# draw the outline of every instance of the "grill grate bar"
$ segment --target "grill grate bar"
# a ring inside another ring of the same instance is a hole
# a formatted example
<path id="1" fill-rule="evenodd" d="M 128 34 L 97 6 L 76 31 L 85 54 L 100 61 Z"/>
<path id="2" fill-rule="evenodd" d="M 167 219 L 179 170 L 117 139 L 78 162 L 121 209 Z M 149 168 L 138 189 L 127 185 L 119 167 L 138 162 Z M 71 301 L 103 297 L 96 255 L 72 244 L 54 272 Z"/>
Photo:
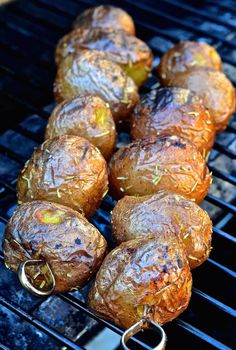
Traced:
<path id="1" fill-rule="evenodd" d="M 194 15 L 201 16 L 206 19 L 207 19 L 216 23 L 223 24 L 223 25 L 228 27 L 231 29 L 235 30 L 235 28 L 236 26 L 230 23 L 231 22 L 226 22 L 219 17 L 216 16 L 212 14 L 207 13 L 200 10 L 194 8 L 190 5 L 185 4 L 185 3 L 174 0 L 165 0 L 165 2 L 169 3 L 175 6 L 175 7 L 182 8 L 189 12 L 193 13 Z"/>
<path id="2" fill-rule="evenodd" d="M 175 321 L 178 326 L 186 330 L 195 336 L 212 345 L 217 349 L 222 350 L 233 350 L 214 338 L 210 336 L 204 332 L 186 322 L 178 318 Z"/>
<path id="3" fill-rule="evenodd" d="M 229 240 L 233 243 L 236 243 L 236 238 L 232 236 L 233 235 L 227 233 L 220 229 L 216 227 L 213 227 L 213 230 L 214 234 L 217 234 Z"/>
<path id="4" fill-rule="evenodd" d="M 226 148 L 220 144 L 220 143 L 216 141 L 214 144 L 213 150 L 214 149 L 224 154 L 232 159 L 235 159 L 236 157 L 236 152 L 234 151 L 229 150 L 231 149 Z"/>
<path id="5" fill-rule="evenodd" d="M 236 278 L 236 272 L 235 272 L 221 264 L 210 258 L 207 259 L 209 260 L 205 261 L 217 267 L 225 272 L 229 275 L 233 277 L 234 278 Z"/>
<path id="6" fill-rule="evenodd" d="M 149 13 L 151 13 L 166 19 L 169 21 L 178 25 L 186 28 L 198 34 L 203 34 L 208 36 L 214 39 L 219 40 L 226 45 L 231 47 L 235 49 L 236 48 L 236 44 L 229 41 L 225 39 L 221 36 L 213 33 L 214 32 L 208 32 L 189 23 L 184 20 L 185 19 L 180 20 L 177 18 L 169 14 L 162 10 L 157 9 L 153 7 L 150 7 L 149 5 L 138 2 L 133 3 L 131 0 L 124 0 L 124 2 L 131 4 L 136 7 Z"/>
<path id="7" fill-rule="evenodd" d="M 234 185 L 236 185 L 236 178 L 234 176 L 227 174 L 224 172 L 220 171 L 216 168 L 212 166 L 209 166 L 208 164 L 209 169 L 213 172 L 214 176 L 215 176 L 228 182 Z"/>
<path id="8" fill-rule="evenodd" d="M 208 301 L 214 305 L 215 306 L 222 311 L 223 311 L 228 314 L 234 317 L 236 317 L 236 310 L 228 306 L 214 298 L 205 293 L 198 289 L 194 287 L 193 286 L 192 291 L 195 295 L 196 294 L 202 298 Z"/>
<path id="9" fill-rule="evenodd" d="M 116 333 L 120 335 L 124 334 L 123 333 L 123 331 L 118 327 L 100 318 L 91 312 L 86 306 L 86 304 L 69 294 L 65 295 L 61 294 L 59 295 L 58 295 L 62 300 L 68 303 L 74 307 L 79 310 L 81 310 L 86 313 L 86 314 L 92 318 L 110 329 Z M 144 349 L 151 350 L 152 350 L 148 345 L 139 340 L 135 338 L 132 338 L 132 339 L 135 343 L 144 347 Z"/>
<path id="10" fill-rule="evenodd" d="M 211 194 L 208 194 L 206 198 L 209 202 L 218 206 L 221 208 L 222 208 L 229 211 L 234 214 L 236 214 L 236 207 L 234 205 L 227 202 L 218 197 L 215 196 Z"/>
<path id="11" fill-rule="evenodd" d="M 25 311 L 15 303 L 0 295 L 0 304 L 19 316 L 23 319 L 30 323 L 34 326 L 60 343 L 70 349 L 77 350 L 84 350 L 83 348 L 77 345 L 72 341 L 68 338 L 47 325 L 47 324 L 41 321 L 34 316 L 31 315 Z"/>

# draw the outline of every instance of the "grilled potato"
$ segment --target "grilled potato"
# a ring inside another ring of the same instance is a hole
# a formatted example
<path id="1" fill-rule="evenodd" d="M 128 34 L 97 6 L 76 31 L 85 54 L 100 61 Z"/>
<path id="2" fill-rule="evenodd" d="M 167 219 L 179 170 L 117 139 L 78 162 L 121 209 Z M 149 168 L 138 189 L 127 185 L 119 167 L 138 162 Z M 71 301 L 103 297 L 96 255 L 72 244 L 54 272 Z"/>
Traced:
<path id="1" fill-rule="evenodd" d="M 151 90 L 151 92 L 145 95 L 137 105 L 134 111 L 131 122 L 131 134 L 133 139 L 143 139 L 162 134 L 171 134 L 185 137 L 192 141 L 203 155 L 206 155 L 211 149 L 214 143 L 215 132 L 215 128 L 213 119 L 201 100 L 198 96 L 186 89 L 175 87 L 164 87 L 157 89 Z"/>
<path id="2" fill-rule="evenodd" d="M 62 204 L 84 213 L 87 217 L 91 216 L 96 210 L 107 191 L 108 187 L 106 162 L 98 149 L 85 139 L 77 136 L 67 135 L 47 140 L 39 147 L 35 150 L 30 160 L 26 162 L 25 166 L 19 176 L 17 186 L 17 194 L 19 202 L 26 202 L 36 200 L 47 200 Z"/>
<path id="3" fill-rule="evenodd" d="M 165 86 L 169 81 L 174 79 L 175 75 L 181 72 L 186 72 L 190 68 L 210 68 L 222 71 L 222 64 L 221 59 L 215 48 L 204 42 L 182 41 L 177 44 L 168 50 L 163 56 L 160 61 L 158 68 L 158 74 L 161 81 Z"/>
<path id="4" fill-rule="evenodd" d="M 159 240 L 144 238 L 139 238 L 125 242 L 109 253 L 105 259 L 96 277 L 96 281 L 89 294 L 88 301 L 88 305 L 95 314 L 123 328 L 127 328 L 139 321 L 144 315 L 144 308 L 148 306 L 148 316 L 153 320 L 161 325 L 172 320 L 185 310 L 190 300 L 192 281 L 190 269 L 182 246 L 177 239 L 168 240 L 160 239 Z"/>
<path id="5" fill-rule="evenodd" d="M 108 104 L 103 101 L 102 99 L 97 96 L 86 95 L 82 95 L 67 100 L 56 106 L 51 115 L 48 121 L 45 135 L 45 139 L 53 138 L 59 136 L 67 134 L 68 135 L 75 135 L 84 137 L 99 149 L 103 155 L 105 159 L 109 159 L 115 147 L 116 133 L 115 124 Z"/>
<path id="6" fill-rule="evenodd" d="M 227 126 L 229 120 L 231 116 L 235 110 L 235 91 L 233 86 L 226 76 L 221 72 L 216 70 L 200 68 L 199 69 L 195 68 L 197 69 L 192 69 L 186 72 L 175 75 L 168 83 L 168 85 L 173 86 L 177 86 L 189 89 L 197 94 L 203 101 L 205 105 L 208 109 L 213 118 L 217 132 L 223 131 Z"/>
<path id="7" fill-rule="evenodd" d="M 87 50 L 75 55 L 68 55 L 60 64 L 57 72 L 54 89 L 56 100 L 59 102 L 77 95 L 86 94 L 97 95 L 110 105 L 114 120 L 118 122 L 127 118 L 133 110 L 138 100 L 138 96 L 137 87 L 133 81 L 117 64 L 106 59 L 106 54 L 95 50 Z"/>
<path id="8" fill-rule="evenodd" d="M 126 195 L 131 195 L 140 196 L 153 194 L 161 190 L 169 190 L 181 194 L 198 203 L 202 201 L 207 194 L 211 179 L 207 166 L 202 156 L 195 146 L 188 140 L 178 136 L 164 136 L 162 135 L 152 139 L 136 141 L 122 148 L 115 153 L 111 159 L 109 166 L 109 180 L 111 192 L 114 198 L 118 199 Z"/>
<path id="9" fill-rule="evenodd" d="M 84 49 L 101 51 L 106 53 L 108 59 L 120 65 L 139 87 L 147 80 L 153 60 L 153 56 L 150 48 L 141 40 L 122 31 L 115 32 L 110 29 L 104 29 L 84 30 L 79 28 L 64 36 L 58 43 L 56 50 L 56 63 L 59 64 L 63 58 L 64 58 L 69 54 L 79 52 Z"/>
<path id="10" fill-rule="evenodd" d="M 80 14 L 76 19 L 73 25 L 74 28 L 85 28 L 90 30 L 93 28 L 111 28 L 115 31 L 122 30 L 132 35 L 135 35 L 135 26 L 133 21 L 131 17 L 122 9 L 114 6 L 108 5 L 101 5 L 96 7 L 88 9 Z"/>
<path id="11" fill-rule="evenodd" d="M 175 193 L 167 191 L 161 191 L 151 196 L 144 196 L 140 197 L 130 196 L 126 196 L 117 203 L 112 212 L 111 222 L 112 226 L 112 233 L 115 240 L 119 243 L 140 237 L 154 237 L 164 235 L 177 236 L 182 240 L 189 264 L 192 269 L 202 264 L 209 256 L 211 248 L 211 243 L 212 223 L 206 211 L 205 211 L 196 204 L 181 196 Z"/>
<path id="12" fill-rule="evenodd" d="M 100 233 L 93 225 L 88 222 L 84 216 L 73 210 L 62 205 L 45 201 L 32 201 L 34 202 L 25 203 L 18 207 L 7 225 L 3 239 L 3 249 L 6 266 L 12 270 L 17 272 L 20 263 L 29 260 L 42 260 L 48 263 L 55 278 L 55 293 L 66 292 L 76 288 L 81 288 L 87 283 L 89 279 L 98 269 L 104 257 L 106 250 L 106 241 Z M 38 288 L 47 288 L 47 281 L 43 275 L 39 273 L 39 267 L 34 265 L 26 271 L 33 285 Z"/>

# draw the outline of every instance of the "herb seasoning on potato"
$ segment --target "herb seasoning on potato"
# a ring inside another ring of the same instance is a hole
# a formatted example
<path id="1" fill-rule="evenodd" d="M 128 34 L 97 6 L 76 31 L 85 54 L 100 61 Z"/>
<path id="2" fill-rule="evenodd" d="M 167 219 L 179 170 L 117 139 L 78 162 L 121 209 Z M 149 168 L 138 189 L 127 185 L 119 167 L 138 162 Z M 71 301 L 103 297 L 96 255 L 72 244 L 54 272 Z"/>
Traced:
<path id="1" fill-rule="evenodd" d="M 141 100 L 137 105 L 133 113 L 131 123 L 131 134 L 133 139 L 143 139 L 162 134 L 170 134 L 182 136 L 192 141 L 203 155 L 206 156 L 211 149 L 214 143 L 215 132 L 215 128 L 213 119 L 201 100 L 198 96 L 189 90 L 178 87 L 162 87 L 164 88 L 154 89 L 149 93 L 144 95 Z"/>
<path id="2" fill-rule="evenodd" d="M 103 101 L 100 97 L 89 95 L 83 95 L 66 100 L 55 107 L 48 121 L 45 135 L 45 139 L 51 138 L 64 135 L 74 135 L 84 137 L 99 149 L 103 155 L 105 159 L 109 159 L 113 152 L 115 146 L 116 134 L 115 124 L 108 104 Z"/>
<path id="3" fill-rule="evenodd" d="M 111 28 L 115 31 L 122 30 L 132 35 L 135 35 L 135 27 L 134 23 L 132 19 L 127 12 L 122 9 L 121 8 L 109 5 L 101 5 L 96 7 L 90 8 L 81 13 L 76 19 L 73 25 L 74 28 L 83 28 L 91 30 L 93 28 Z"/>
<path id="4" fill-rule="evenodd" d="M 59 102 L 77 95 L 86 94 L 97 95 L 102 98 L 105 102 L 109 103 L 115 123 L 128 118 L 130 115 L 139 99 L 137 87 L 133 81 L 117 64 L 106 59 L 106 55 L 102 52 L 94 50 L 87 50 L 75 55 L 68 55 L 59 65 L 55 81 L 54 88 L 55 96 L 58 102 Z"/>
<path id="5" fill-rule="evenodd" d="M 141 238 L 128 241 L 123 243 L 108 254 L 103 262 L 99 271 L 96 277 L 95 283 L 90 292 L 88 298 L 88 305 L 95 314 L 123 328 L 127 328 L 133 325 L 143 317 L 145 308 L 147 308 L 147 315 L 154 321 L 161 325 L 172 320 L 185 310 L 188 305 L 191 294 L 192 278 L 188 263 L 182 246 L 178 240 L 174 237 L 171 239 L 157 239 Z"/>
<path id="6" fill-rule="evenodd" d="M 118 199 L 126 195 L 133 195 L 140 196 L 153 194 L 161 190 L 169 190 L 183 195 L 190 199 L 199 203 L 203 200 L 207 193 L 211 182 L 211 177 L 205 161 L 195 145 L 188 140 L 179 136 L 162 135 L 151 139 L 136 141 L 120 149 L 112 156 L 109 166 L 109 179 L 110 189 L 114 198 Z"/>
<path id="7" fill-rule="evenodd" d="M 126 196 L 120 200 L 118 202 L 112 211 L 111 221 L 113 238 L 119 243 L 140 237 L 150 237 L 163 236 L 163 240 L 165 235 L 176 236 L 181 239 L 189 262 L 190 268 L 194 268 L 200 265 L 209 257 L 211 246 L 212 223 L 207 213 L 195 203 L 175 193 L 168 191 L 161 191 L 151 196 L 143 196 L 139 197 L 131 196 Z"/>
<path id="8" fill-rule="evenodd" d="M 85 217 L 72 209 L 59 204 L 45 201 L 32 201 L 34 202 L 24 203 L 18 207 L 7 225 L 3 239 L 3 249 L 6 266 L 12 270 L 17 272 L 20 263 L 29 260 L 42 260 L 43 263 L 48 263 L 55 279 L 55 293 L 66 292 L 83 287 L 100 266 L 105 255 L 107 245 L 106 241 L 97 229 L 87 221 Z M 33 285 L 39 289 L 47 288 L 48 281 L 42 273 L 37 265 L 33 265 L 27 269 L 28 277 Z"/>
<path id="9" fill-rule="evenodd" d="M 67 135 L 47 140 L 35 150 L 31 158 L 25 165 L 19 176 L 17 184 L 17 194 L 19 202 L 26 202 L 36 200 L 46 200 L 51 201 L 65 205 L 85 214 L 86 218 L 90 216 L 95 212 L 108 189 L 107 170 L 106 162 L 98 149 L 85 139 L 77 136 Z"/>

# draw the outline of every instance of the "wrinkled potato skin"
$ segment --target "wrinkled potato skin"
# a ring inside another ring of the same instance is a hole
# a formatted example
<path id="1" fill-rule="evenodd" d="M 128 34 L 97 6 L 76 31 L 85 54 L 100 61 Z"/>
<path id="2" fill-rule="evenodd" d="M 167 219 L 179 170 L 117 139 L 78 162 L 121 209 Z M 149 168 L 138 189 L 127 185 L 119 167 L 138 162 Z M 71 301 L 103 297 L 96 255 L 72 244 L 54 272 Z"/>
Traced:
<path id="1" fill-rule="evenodd" d="M 206 211 L 205 211 L 196 204 L 177 194 L 166 191 L 161 191 L 151 196 L 136 197 L 132 196 L 126 196 L 117 203 L 112 212 L 111 222 L 112 226 L 112 233 L 115 240 L 119 243 L 140 237 L 154 237 L 157 235 L 174 235 L 178 237 L 182 240 L 189 264 L 190 268 L 192 269 L 200 265 L 209 257 L 211 246 L 212 223 Z"/>
<path id="2" fill-rule="evenodd" d="M 202 154 L 206 155 L 208 151 L 210 151 L 214 143 L 215 133 L 215 128 L 213 119 L 201 100 L 193 93 L 189 90 L 176 87 L 164 87 L 162 88 L 153 90 L 148 94 L 144 95 L 140 102 L 136 105 L 131 122 L 131 134 L 133 139 L 143 139 L 162 134 L 169 134 L 178 135 L 186 138 L 193 142 Z"/>
<path id="3" fill-rule="evenodd" d="M 136 141 L 120 149 L 112 156 L 109 166 L 109 182 L 112 195 L 117 199 L 127 195 L 143 196 L 153 194 L 161 190 L 169 190 L 183 195 L 199 204 L 207 194 L 211 179 L 208 168 L 202 156 L 195 146 L 188 140 L 178 136 L 162 135 L 152 139 Z"/>
<path id="4" fill-rule="evenodd" d="M 107 169 L 106 162 L 99 150 L 88 141 L 81 137 L 69 135 L 65 135 L 53 139 L 47 140 L 38 148 L 34 152 L 31 158 L 26 164 L 19 176 L 17 186 L 17 194 L 19 202 L 26 202 L 36 200 L 47 200 L 62 204 L 84 213 L 87 218 L 95 212 L 108 188 L 107 173 Z"/>
<path id="5" fill-rule="evenodd" d="M 109 159 L 113 152 L 116 140 L 116 133 L 115 124 L 108 104 L 103 101 L 102 99 L 97 96 L 83 95 L 85 96 L 79 96 L 65 101 L 55 107 L 48 121 L 45 135 L 45 139 L 53 138 L 59 136 L 66 135 L 72 135 L 84 137 L 100 150 L 105 159 Z"/>
<path id="6" fill-rule="evenodd" d="M 139 96 L 138 95 L 137 87 L 133 81 L 117 64 L 106 59 L 106 55 L 102 52 L 94 50 L 87 50 L 75 55 L 68 55 L 61 63 L 58 68 L 54 86 L 54 91 L 56 99 L 59 102 L 74 96 L 84 94 L 98 95 L 100 97 L 109 104 L 115 123 L 128 118 L 138 101 Z"/>
<path id="7" fill-rule="evenodd" d="M 29 259 L 39 259 L 48 262 L 55 278 L 56 285 L 54 292 L 56 293 L 69 291 L 73 288 L 81 288 L 87 283 L 90 278 L 98 269 L 101 264 L 105 254 L 107 245 L 105 240 L 98 230 L 94 226 L 88 222 L 84 216 L 69 208 L 59 204 L 42 201 L 36 201 L 23 204 L 16 209 L 6 228 L 3 240 L 3 248 L 6 266 L 16 272 L 20 263 Z M 34 267 L 30 276 L 32 278 L 37 271 Z"/>
<path id="8" fill-rule="evenodd" d="M 163 56 L 160 61 L 157 71 L 160 79 L 165 86 L 170 80 L 174 79 L 174 76 L 179 73 L 184 72 L 194 67 L 201 68 L 208 68 L 215 69 L 221 71 L 222 69 L 222 64 L 221 59 L 215 48 L 206 43 L 202 42 L 182 41 L 184 42 L 180 42 L 168 50 Z"/>
<path id="9" fill-rule="evenodd" d="M 147 80 L 153 60 L 152 50 L 141 40 L 122 31 L 116 32 L 110 29 L 106 29 L 83 30 L 80 28 L 71 32 L 62 38 L 57 45 L 55 58 L 58 65 L 64 57 L 72 53 L 76 53 L 84 49 L 101 51 L 106 53 L 108 59 L 120 65 L 139 87 Z"/>
<path id="10" fill-rule="evenodd" d="M 96 277 L 96 281 L 89 294 L 88 301 L 88 305 L 94 313 L 101 317 L 110 321 L 123 328 L 127 328 L 139 321 L 143 315 L 144 305 L 150 307 L 148 313 L 150 318 L 161 325 L 172 320 L 185 310 L 190 300 L 192 281 L 191 274 L 187 260 L 182 247 L 176 239 L 171 241 L 157 240 L 144 238 L 140 238 L 123 243 L 107 255 Z"/>
<path id="11" fill-rule="evenodd" d="M 216 70 L 206 69 L 193 69 L 183 73 L 179 73 L 169 81 L 168 85 L 173 86 L 177 86 L 187 88 L 197 94 L 203 100 L 204 104 L 208 109 L 213 118 L 217 132 L 223 131 L 226 127 L 232 114 L 234 113 L 235 109 L 235 92 L 234 88 L 232 84 L 222 72 Z"/>
<path id="12" fill-rule="evenodd" d="M 133 21 L 131 17 L 123 9 L 116 7 L 108 5 L 101 5 L 96 7 L 88 9 L 79 15 L 76 19 L 73 25 L 74 28 L 83 28 L 91 30 L 93 28 L 111 28 L 115 31 L 122 30 L 132 35 L 135 35 L 135 26 Z"/>

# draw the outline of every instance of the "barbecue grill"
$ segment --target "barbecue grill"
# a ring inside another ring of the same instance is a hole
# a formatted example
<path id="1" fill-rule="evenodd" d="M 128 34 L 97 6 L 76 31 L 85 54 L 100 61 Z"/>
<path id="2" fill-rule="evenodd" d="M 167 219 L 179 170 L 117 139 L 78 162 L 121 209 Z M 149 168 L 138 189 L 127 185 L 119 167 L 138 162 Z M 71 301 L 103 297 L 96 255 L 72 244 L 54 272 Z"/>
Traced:
<path id="1" fill-rule="evenodd" d="M 54 48 L 59 38 L 69 31 L 72 23 L 78 13 L 89 7 L 107 2 L 84 0 L 38 0 L 26 1 L 22 0 L 0 7 L 0 103 L 1 107 L 0 160 L 0 241 L 7 221 L 16 207 L 15 185 L 19 171 L 38 143 L 42 142 L 47 119 L 53 107 L 52 85 L 55 73 L 54 56 Z M 236 293 L 234 248 L 236 240 L 235 236 L 236 190 L 236 118 L 233 117 L 226 131 L 218 136 L 209 160 L 209 166 L 213 173 L 213 183 L 209 194 L 203 204 L 214 221 L 213 248 L 210 258 L 200 267 L 193 271 L 194 288 L 189 308 L 178 319 L 163 327 L 168 335 L 168 350 L 182 346 L 191 350 L 236 349 L 235 299 Z M 3 256 L 0 251 L 0 349 L 28 349 L 33 350 L 42 348 L 46 350 L 69 349 L 119 349 L 119 336 L 124 332 L 115 326 L 98 318 L 87 309 L 85 302 L 88 286 L 81 291 L 46 298 L 37 298 L 32 296 L 21 287 L 16 276 L 4 267 Z M 128 11 L 136 23 L 137 35 L 149 44 L 155 55 L 155 66 L 158 62 L 160 55 L 179 40 L 204 40 L 217 48 L 224 62 L 224 69 L 229 78 L 236 84 L 236 2 L 232 0 L 220 1 L 169 0 L 161 1 L 128 1 L 109 1 Z M 108 194 L 97 213 L 92 219 L 93 224 L 102 232 L 112 247 L 110 233 L 109 218 L 114 202 Z M 132 340 L 134 349 L 150 349 L 154 344 L 154 335 L 146 332 Z M 143 89 L 145 93 L 158 84 L 154 73 Z M 119 134 L 118 146 L 128 142 L 128 134 L 124 133 Z"/>

